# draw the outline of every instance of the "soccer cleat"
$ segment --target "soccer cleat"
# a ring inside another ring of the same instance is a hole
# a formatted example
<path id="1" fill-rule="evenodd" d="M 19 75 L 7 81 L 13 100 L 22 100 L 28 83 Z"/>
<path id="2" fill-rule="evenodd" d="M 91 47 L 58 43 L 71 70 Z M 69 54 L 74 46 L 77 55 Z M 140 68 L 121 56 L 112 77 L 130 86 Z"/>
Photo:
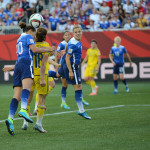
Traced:
<path id="1" fill-rule="evenodd" d="M 96 96 L 99 88 L 99 87 L 98 85 L 96 88 Z"/>
<path id="2" fill-rule="evenodd" d="M 83 118 L 91 120 L 91 117 L 86 114 L 88 113 L 84 112 L 82 113 L 78 112 L 78 115 L 82 116 Z"/>
<path id="3" fill-rule="evenodd" d="M 93 92 L 88 95 L 90 96 L 96 96 L 97 94 Z"/>
<path id="4" fill-rule="evenodd" d="M 10 118 L 6 119 L 5 121 L 9 134 L 13 136 L 15 135 L 13 125 L 13 120 Z"/>
<path id="5" fill-rule="evenodd" d="M 114 90 L 113 93 L 114 94 L 118 94 L 118 90 Z"/>
<path id="6" fill-rule="evenodd" d="M 66 103 L 62 103 L 61 106 L 61 108 L 67 109 L 71 109 L 70 108 Z"/>
<path id="7" fill-rule="evenodd" d="M 40 126 L 36 124 L 35 124 L 33 128 L 34 129 L 42 133 L 46 133 L 48 132 L 41 127 L 43 126 Z"/>
<path id="8" fill-rule="evenodd" d="M 128 94 L 129 90 L 128 85 L 126 88 L 126 91 Z"/>
<path id="9" fill-rule="evenodd" d="M 29 118 L 29 115 L 25 109 L 21 109 L 18 114 L 19 117 L 23 117 L 27 122 L 33 123 L 33 120 Z"/>
<path id="10" fill-rule="evenodd" d="M 23 130 L 27 130 L 28 126 L 27 124 L 23 124 L 22 129 Z"/>
<path id="11" fill-rule="evenodd" d="M 88 101 L 87 103 L 84 99 L 82 99 L 82 103 L 87 106 L 89 105 Z"/>

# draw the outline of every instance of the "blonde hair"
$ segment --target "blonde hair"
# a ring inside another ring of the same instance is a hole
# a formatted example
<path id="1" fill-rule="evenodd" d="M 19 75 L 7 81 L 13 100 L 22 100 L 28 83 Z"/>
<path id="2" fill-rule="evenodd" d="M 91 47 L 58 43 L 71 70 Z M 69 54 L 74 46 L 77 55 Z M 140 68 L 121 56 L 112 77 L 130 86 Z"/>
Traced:
<path id="1" fill-rule="evenodd" d="M 118 36 L 117 35 L 114 39 L 114 42 L 118 40 L 120 40 L 121 43 L 121 38 Z"/>
<path id="2" fill-rule="evenodd" d="M 79 25 L 74 25 L 73 28 L 73 33 L 75 29 L 80 28 L 81 30 L 81 26 Z"/>

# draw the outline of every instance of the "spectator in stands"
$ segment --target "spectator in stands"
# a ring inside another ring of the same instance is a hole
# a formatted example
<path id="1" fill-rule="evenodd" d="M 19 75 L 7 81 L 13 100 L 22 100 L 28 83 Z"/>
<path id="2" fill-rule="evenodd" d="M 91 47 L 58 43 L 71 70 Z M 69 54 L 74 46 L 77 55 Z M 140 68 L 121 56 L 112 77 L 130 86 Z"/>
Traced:
<path id="1" fill-rule="evenodd" d="M 32 10 L 29 5 L 29 1 L 28 3 L 27 0 L 22 0 L 21 5 L 24 11 L 25 15 L 25 16 L 29 18 L 31 16 L 32 12 Z"/>
<path id="2" fill-rule="evenodd" d="M 144 17 L 143 19 L 143 15 L 142 11 L 139 15 L 139 17 L 137 21 L 138 25 L 138 27 L 142 28 L 147 26 L 147 21 Z"/>
<path id="3" fill-rule="evenodd" d="M 73 26 L 70 18 L 68 18 L 67 23 L 66 27 L 65 25 L 65 30 L 72 32 L 73 28 Z"/>
<path id="4" fill-rule="evenodd" d="M 10 11 L 9 16 L 12 20 L 14 25 L 17 25 L 18 23 L 18 17 L 19 17 L 17 13 L 16 12 L 14 7 L 12 7 L 11 9 L 11 13 Z"/>
<path id="5" fill-rule="evenodd" d="M 135 28 L 135 23 L 133 22 L 131 22 L 131 18 L 127 18 L 127 22 L 124 26 L 124 29 L 128 29 L 128 30 L 132 28 Z"/>
<path id="6" fill-rule="evenodd" d="M 88 27 L 90 24 L 90 19 L 89 14 L 86 14 L 86 19 L 83 23 L 86 29 L 88 29 Z"/>
<path id="7" fill-rule="evenodd" d="M 41 13 L 42 9 L 43 11 L 44 5 L 42 0 L 37 0 L 37 2 L 35 6 L 35 13 Z"/>
<path id="8" fill-rule="evenodd" d="M 4 8 L 1 8 L 0 11 L 0 18 L 4 19 L 6 13 L 4 12 Z"/>
<path id="9" fill-rule="evenodd" d="M 123 9 L 119 9 L 118 12 L 119 16 L 119 20 L 122 22 L 124 19 L 125 18 L 124 11 Z"/>
<path id="10" fill-rule="evenodd" d="M 5 19 L 4 17 L 3 21 L 5 24 L 5 26 L 13 26 L 14 25 L 12 19 L 8 17 L 10 16 L 7 14 L 5 14 Z"/>
<path id="11" fill-rule="evenodd" d="M 86 17 L 83 10 L 81 10 L 80 13 L 80 19 L 82 23 L 86 20 Z"/>
<path id="12" fill-rule="evenodd" d="M 65 29 L 65 27 L 67 23 L 68 16 L 68 12 L 64 10 L 67 8 L 64 6 L 62 7 L 61 8 L 61 9 L 58 14 L 59 20 L 60 20 L 59 25 L 59 31 L 64 31 Z"/>
<path id="13" fill-rule="evenodd" d="M 73 25 L 75 25 L 79 24 L 80 20 L 79 22 L 78 17 L 77 15 L 74 15 L 74 20 L 72 22 Z"/>
<path id="14" fill-rule="evenodd" d="M 58 12 L 57 1 L 55 1 L 54 0 L 53 5 L 50 10 L 50 13 L 51 15 L 54 10 L 57 15 Z"/>
<path id="15" fill-rule="evenodd" d="M 42 15 L 44 19 L 45 26 L 48 28 L 49 18 L 50 16 L 49 9 L 44 10 L 42 11 Z"/>
<path id="16" fill-rule="evenodd" d="M 5 23 L 4 23 L 2 18 L 0 18 L 0 26 L 5 26 Z M 0 33 L 2 33 L 2 30 L 0 30 Z"/>
<path id="17" fill-rule="evenodd" d="M 6 9 L 4 9 L 4 12 L 8 14 L 9 12 L 10 14 L 11 5 L 9 3 L 6 5 Z"/>
<path id="18" fill-rule="evenodd" d="M 7 4 L 8 3 L 3 0 L 0 0 L 0 9 L 3 8 L 5 9 Z"/>
<path id="19" fill-rule="evenodd" d="M 94 20 L 90 20 L 90 24 L 86 26 L 89 32 L 90 31 L 97 31 L 98 30 L 97 26 L 94 22 Z"/>
<path id="20" fill-rule="evenodd" d="M 67 7 L 68 5 L 68 1 L 66 0 L 60 0 L 61 6 L 62 7 Z"/>
<path id="21" fill-rule="evenodd" d="M 109 27 L 110 26 L 108 21 L 107 20 L 106 16 L 103 15 L 101 18 L 102 19 L 99 23 L 99 28 L 102 29 L 108 29 Z"/>
<path id="22" fill-rule="evenodd" d="M 93 10 L 92 12 L 93 8 L 93 6 L 91 2 L 91 0 L 89 0 L 87 5 L 86 6 L 84 3 L 83 6 L 85 5 L 85 9 L 84 6 L 83 8 L 84 12 L 84 13 L 93 14 Z M 96 10 L 97 10 L 97 9 L 96 8 Z"/>
<path id="23" fill-rule="evenodd" d="M 27 0 L 29 3 L 29 5 L 31 9 L 32 13 L 36 12 L 35 11 L 35 6 L 37 2 L 37 0 Z"/>
<path id="24" fill-rule="evenodd" d="M 130 12 L 126 12 L 125 14 L 125 18 L 122 22 L 122 26 L 124 26 L 127 22 L 127 18 L 131 18 L 131 13 Z"/>
<path id="25" fill-rule="evenodd" d="M 132 13 L 133 9 L 133 4 L 129 1 L 131 0 L 127 0 L 126 2 L 127 3 L 123 5 L 123 8 L 125 12 L 129 12 Z"/>
<path id="26" fill-rule="evenodd" d="M 72 10 L 69 10 L 69 17 L 71 20 L 72 22 L 74 19 Z"/>
<path id="27" fill-rule="evenodd" d="M 142 2 L 138 3 L 138 12 L 141 13 L 141 11 L 144 15 L 145 14 L 145 10 L 142 5 L 141 3 Z"/>
<path id="28" fill-rule="evenodd" d="M 116 0 L 113 5 L 112 10 L 119 10 L 119 2 L 120 1 Z"/>
<path id="29" fill-rule="evenodd" d="M 102 14 L 107 15 L 109 13 L 110 9 L 107 5 L 106 0 L 104 0 L 103 3 L 103 4 L 100 8 L 100 12 L 101 10 Z"/>
<path id="30" fill-rule="evenodd" d="M 99 11 L 102 4 L 103 0 L 92 0 L 93 8 L 98 10 Z"/>
<path id="31" fill-rule="evenodd" d="M 68 0 L 68 5 L 66 9 L 66 10 L 69 14 L 69 10 L 72 10 L 70 11 L 74 12 L 74 8 L 72 4 L 72 0 Z"/>
<path id="32" fill-rule="evenodd" d="M 112 13 L 111 19 L 109 21 L 110 27 L 108 28 L 113 29 L 117 29 L 121 27 L 121 21 L 119 20 L 117 15 L 114 16 Z"/>
<path id="33" fill-rule="evenodd" d="M 94 23 L 97 24 L 99 23 L 100 19 L 100 15 L 98 14 L 96 9 L 93 9 L 93 14 L 90 15 L 90 20 L 94 20 Z"/>
<path id="34" fill-rule="evenodd" d="M 49 17 L 48 28 L 49 31 L 58 31 L 59 23 L 59 19 L 56 15 L 55 10 L 54 10 L 51 17 Z"/>
<path id="35" fill-rule="evenodd" d="M 138 9 L 137 7 L 134 7 L 132 18 L 134 22 L 137 20 L 139 16 Z"/>
<path id="36" fill-rule="evenodd" d="M 144 17 L 147 21 L 147 25 L 150 26 L 150 12 L 147 8 L 146 13 L 144 16 Z"/>
<path id="37" fill-rule="evenodd" d="M 18 21 L 22 21 L 26 22 L 25 18 L 24 17 L 24 12 L 23 8 L 20 8 L 20 3 L 18 1 L 15 6 L 15 10 L 18 15 Z"/>

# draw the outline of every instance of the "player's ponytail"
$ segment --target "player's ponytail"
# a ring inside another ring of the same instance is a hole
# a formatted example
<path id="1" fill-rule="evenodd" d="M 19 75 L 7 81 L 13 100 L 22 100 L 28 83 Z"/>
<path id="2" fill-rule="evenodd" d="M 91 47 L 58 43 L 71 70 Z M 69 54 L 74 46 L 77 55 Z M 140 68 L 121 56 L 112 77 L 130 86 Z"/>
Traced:
<path id="1" fill-rule="evenodd" d="M 32 30 L 34 33 L 36 31 L 35 28 L 29 25 L 27 26 L 25 22 L 21 22 L 17 25 L 24 31 L 22 32 L 28 32 L 26 31 Z"/>

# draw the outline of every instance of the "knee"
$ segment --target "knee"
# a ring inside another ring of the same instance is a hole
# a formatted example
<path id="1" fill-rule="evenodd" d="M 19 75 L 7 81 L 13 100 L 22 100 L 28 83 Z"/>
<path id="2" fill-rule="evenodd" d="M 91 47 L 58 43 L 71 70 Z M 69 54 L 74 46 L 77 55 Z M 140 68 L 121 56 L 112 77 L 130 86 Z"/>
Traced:
<path id="1" fill-rule="evenodd" d="M 124 77 L 120 77 L 120 80 L 124 80 Z"/>

